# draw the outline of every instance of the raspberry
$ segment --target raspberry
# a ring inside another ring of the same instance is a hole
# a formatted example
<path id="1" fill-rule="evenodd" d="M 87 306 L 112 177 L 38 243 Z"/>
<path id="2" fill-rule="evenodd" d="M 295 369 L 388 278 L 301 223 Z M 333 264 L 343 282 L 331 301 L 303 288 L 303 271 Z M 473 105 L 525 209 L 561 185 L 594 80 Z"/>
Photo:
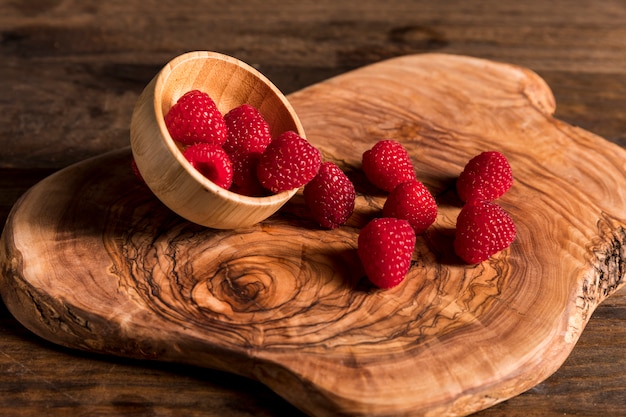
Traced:
<path id="1" fill-rule="evenodd" d="M 229 111 L 224 117 L 227 128 L 227 139 L 223 146 L 232 161 L 234 170 L 232 191 L 249 196 L 262 196 L 268 193 L 259 181 L 256 174 L 257 167 L 260 156 L 272 140 L 269 125 L 258 110 L 249 104 L 243 104 Z"/>
<path id="2" fill-rule="evenodd" d="M 145 181 L 138 168 L 136 162 L 136 161 L 133 156 L 131 159 L 131 168 L 133 173 L 140 182 L 145 183 Z"/>
<path id="3" fill-rule="evenodd" d="M 261 156 L 257 168 L 257 176 L 262 185 L 269 190 L 276 193 L 301 187 L 307 183 L 316 176 L 321 164 L 321 153 L 305 139 L 292 131 L 287 131 L 272 141 Z"/>
<path id="4" fill-rule="evenodd" d="M 415 173 L 413 167 L 409 154 L 402 144 L 394 140 L 386 139 L 378 142 L 369 150 L 363 153 L 362 158 L 362 167 L 365 174 L 369 181 L 376 186 L 381 189 L 388 192 L 392 191 L 398 184 L 408 181 L 416 179 Z"/>
<path id="5" fill-rule="evenodd" d="M 321 165 L 317 174 L 310 182 L 305 185 L 303 192 L 305 201 L 315 220 L 323 227 L 330 229 L 334 229 L 345 223 L 351 215 L 354 209 L 356 196 L 354 186 L 350 180 L 338 166 L 331 162 L 324 162 Z"/>
<path id="6" fill-rule="evenodd" d="M 229 111 L 224 117 L 227 129 L 227 139 L 223 146 L 226 151 L 230 155 L 234 153 L 242 154 L 257 153 L 263 153 L 263 152 L 272 139 L 269 125 L 258 110 L 254 107 L 248 104 L 244 104 Z"/>
<path id="7" fill-rule="evenodd" d="M 402 282 L 410 268 L 412 255 L 415 248 L 416 238 L 414 231 L 408 221 L 402 219 L 388 218 L 376 218 L 361 229 L 358 238 L 358 254 L 366 274 L 371 282 L 381 288 L 391 288 Z"/>
<path id="8" fill-rule="evenodd" d="M 516 229 L 513 221 L 508 213 L 500 206 L 492 202 L 476 200 L 464 205 L 457 219 L 454 246 L 455 253 L 468 264 L 476 264 L 509 247 L 516 237 Z"/>
<path id="9" fill-rule="evenodd" d="M 237 153 L 229 154 L 233 167 L 233 183 L 231 187 L 231 191 L 244 195 L 258 197 L 267 195 L 268 191 L 262 186 L 257 177 L 256 172 L 257 167 L 261 154 L 256 152 L 246 153 Z"/>
<path id="10" fill-rule="evenodd" d="M 223 145 L 226 140 L 227 135 L 227 131 L 225 122 L 215 103 L 208 94 L 197 90 L 192 90 L 181 96 L 175 104 L 169 110 L 165 118 L 165 124 L 172 138 L 176 141 L 186 145 L 191 145 L 195 143 L 209 143 L 219 145 Z"/>
<path id="11" fill-rule="evenodd" d="M 512 170 L 505 156 L 499 152 L 493 151 L 484 152 L 472 158 L 466 165 L 463 171 L 458 177 L 456 186 L 459 197 L 466 202 L 478 199 L 488 201 L 492 201 L 498 198 L 511 188 L 513 181 Z"/>
<path id="12" fill-rule="evenodd" d="M 189 146 L 184 152 L 184 156 L 191 164 L 191 165 L 207 178 L 222 188 L 227 189 L 232 185 L 233 173 L 232 164 L 226 152 L 220 146 L 206 143 L 200 143 Z"/>
<path id="13" fill-rule="evenodd" d="M 418 180 L 403 182 L 397 186 L 389 194 L 383 208 L 383 215 L 386 217 L 392 217 L 408 220 L 417 235 L 422 234 L 429 226 L 433 224 L 437 216 L 437 205 L 432 195 L 424 185 Z"/>

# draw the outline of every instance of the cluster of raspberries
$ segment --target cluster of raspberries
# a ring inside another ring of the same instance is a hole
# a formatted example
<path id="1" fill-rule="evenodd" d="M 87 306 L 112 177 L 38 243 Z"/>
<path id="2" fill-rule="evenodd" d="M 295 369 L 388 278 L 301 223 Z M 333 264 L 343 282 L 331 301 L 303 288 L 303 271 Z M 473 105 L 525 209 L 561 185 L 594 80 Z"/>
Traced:
<path id="1" fill-rule="evenodd" d="M 291 130 L 272 138 L 269 124 L 254 106 L 243 104 L 222 115 L 209 95 L 198 90 L 186 92 L 165 115 L 165 122 L 172 139 L 177 142 L 186 159 L 204 176 L 221 187 L 247 196 L 263 196 L 302 187 L 305 202 L 313 218 L 324 228 L 333 229 L 345 224 L 354 211 L 356 194 L 354 184 L 334 162 L 323 162 L 321 153 L 304 138 Z M 361 229 L 358 239 L 358 254 L 366 274 L 372 283 L 381 288 L 392 288 L 401 282 L 409 271 L 417 237 L 436 221 L 438 211 L 436 201 L 425 185 L 417 179 L 410 157 L 403 145 L 395 140 L 384 139 L 362 154 L 362 170 L 373 185 L 388 193 L 380 216 L 374 219 Z M 468 264 L 479 263 L 509 246 L 515 238 L 516 230 L 510 216 L 494 202 L 511 187 L 513 180 L 511 166 L 500 152 L 483 152 L 470 160 L 457 180 L 457 193 L 465 203 L 457 219 L 454 247 L 456 254 Z"/>
<path id="2" fill-rule="evenodd" d="M 221 187 L 243 195 L 252 196 L 262 196 L 301 187 L 312 179 L 319 168 L 321 161 L 321 153 L 304 139 L 292 131 L 285 132 L 276 138 L 272 138 L 269 124 L 255 107 L 245 104 L 234 108 L 224 115 L 221 114 L 212 98 L 207 94 L 198 90 L 192 90 L 183 95 L 169 110 L 165 117 L 165 123 L 172 139 L 180 145 L 187 160 L 206 177 Z"/>
<path id="3" fill-rule="evenodd" d="M 373 148 L 363 154 L 362 168 L 369 180 L 375 185 L 389 193 L 382 209 L 382 217 L 370 221 L 360 232 L 358 243 L 358 253 L 367 275 L 373 283 L 382 288 L 391 288 L 403 281 L 410 268 L 417 235 L 421 234 L 437 219 L 437 205 L 432 195 L 422 183 L 417 179 L 408 153 L 398 141 L 386 140 L 377 143 Z M 455 182 L 457 194 L 464 203 L 456 221 L 454 251 L 466 264 L 476 264 L 486 260 L 509 246 L 516 237 L 516 228 L 509 214 L 494 202 L 511 188 L 513 181 L 512 170 L 508 161 L 502 153 L 495 151 L 481 152 L 469 160 Z"/>
<path id="4" fill-rule="evenodd" d="M 304 198 L 313 216 L 321 226 L 332 229 L 344 224 L 353 212 L 356 193 L 352 183 L 338 166 L 331 162 L 323 162 L 321 152 L 294 131 L 285 131 L 273 139 L 270 127 L 258 109 L 246 103 L 234 108 L 222 116 L 215 103 L 208 94 L 194 89 L 183 95 L 171 108 L 165 116 L 165 123 L 173 140 L 179 144 L 186 159 L 207 178 L 221 187 L 243 195 L 258 197 L 303 187 Z"/>

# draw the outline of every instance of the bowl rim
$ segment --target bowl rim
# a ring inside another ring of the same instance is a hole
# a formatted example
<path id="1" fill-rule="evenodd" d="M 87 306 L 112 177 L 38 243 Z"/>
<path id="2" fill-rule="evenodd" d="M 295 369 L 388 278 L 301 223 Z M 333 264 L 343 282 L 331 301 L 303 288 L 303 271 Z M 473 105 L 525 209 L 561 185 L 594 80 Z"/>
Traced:
<path id="1" fill-rule="evenodd" d="M 251 73 L 265 83 L 285 108 L 291 115 L 296 128 L 295 133 L 306 139 L 304 129 L 294 109 L 286 97 L 266 76 L 250 65 L 234 57 L 217 52 L 207 51 L 191 51 L 178 56 L 169 61 L 158 74 L 155 81 L 153 107 L 157 124 L 161 133 L 161 137 L 170 153 L 192 178 L 200 184 L 203 188 L 224 198 L 237 201 L 246 205 L 259 206 L 270 206 L 278 204 L 287 200 L 297 193 L 300 187 L 265 196 L 249 196 L 237 193 L 223 188 L 208 179 L 195 168 L 191 164 L 184 156 L 182 151 L 170 135 L 165 124 L 165 116 L 162 110 L 162 102 L 163 92 L 170 76 L 178 66 L 194 60 L 218 60 Z"/>

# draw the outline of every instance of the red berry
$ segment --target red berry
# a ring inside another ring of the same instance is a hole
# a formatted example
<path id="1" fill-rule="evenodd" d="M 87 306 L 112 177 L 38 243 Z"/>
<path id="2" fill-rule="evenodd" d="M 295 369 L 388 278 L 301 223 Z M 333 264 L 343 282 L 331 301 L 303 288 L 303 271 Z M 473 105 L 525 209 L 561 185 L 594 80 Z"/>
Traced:
<path id="1" fill-rule="evenodd" d="M 316 176 L 321 164 L 321 153 L 305 139 L 292 131 L 287 131 L 272 141 L 261 156 L 257 168 L 257 176 L 262 185 L 269 190 L 276 193 L 301 187 L 307 183 Z"/>
<path id="2" fill-rule="evenodd" d="M 184 151 L 184 155 L 194 168 L 211 181 L 222 188 L 227 189 L 231 187 L 233 176 L 233 170 L 231 162 L 227 154 L 220 146 L 206 143 L 200 143 L 190 146 Z"/>
<path id="3" fill-rule="evenodd" d="M 233 167 L 233 183 L 231 187 L 231 191 L 248 196 L 255 196 L 257 197 L 267 195 L 268 191 L 262 186 L 257 177 L 256 172 L 257 167 L 261 154 L 256 152 L 249 153 L 237 153 L 229 154 Z"/>
<path id="4" fill-rule="evenodd" d="M 422 234 L 429 226 L 433 224 L 437 216 L 437 205 L 432 195 L 424 185 L 418 180 L 404 182 L 400 184 L 390 192 L 383 207 L 383 215 L 386 217 L 392 217 L 408 220 L 417 235 Z"/>
<path id="5" fill-rule="evenodd" d="M 196 143 L 209 143 L 219 145 L 223 145 L 226 140 L 227 131 L 225 122 L 215 103 L 208 94 L 197 90 L 192 90 L 181 96 L 175 104 L 169 110 L 165 118 L 165 123 L 172 139 L 186 145 L 190 145 Z"/>
<path id="6" fill-rule="evenodd" d="M 226 141 L 223 147 L 232 161 L 234 170 L 232 191 L 249 196 L 261 196 L 267 194 L 267 190 L 262 186 L 257 177 L 256 170 L 260 156 L 272 140 L 269 125 L 258 110 L 249 104 L 243 104 L 229 111 L 224 117 L 228 132 Z"/>
<path id="7" fill-rule="evenodd" d="M 145 181 L 138 168 L 136 162 L 135 157 L 131 158 L 131 168 L 134 174 L 139 181 L 140 179 L 140 182 L 145 183 Z"/>
<path id="8" fill-rule="evenodd" d="M 493 151 L 484 152 L 472 158 L 466 165 L 463 171 L 458 178 L 456 186 L 459 197 L 466 202 L 479 199 L 479 200 L 492 201 L 498 198 L 511 188 L 513 181 L 512 171 L 508 161 L 504 155 L 499 152 Z"/>
<path id="9" fill-rule="evenodd" d="M 474 264 L 479 263 L 510 246 L 516 236 L 516 229 L 513 221 L 508 213 L 496 203 L 476 200 L 464 205 L 457 219 L 454 245 L 455 253 L 468 264 Z"/>
<path id="10" fill-rule="evenodd" d="M 416 238 L 414 231 L 408 221 L 402 219 L 388 218 L 377 218 L 368 223 L 360 232 L 358 238 L 358 254 L 366 274 L 371 282 L 381 288 L 391 288 L 403 281 L 411 265 L 411 258 L 415 248 Z"/>
<path id="11" fill-rule="evenodd" d="M 310 182 L 305 185 L 303 192 L 305 201 L 315 220 L 323 227 L 330 229 L 334 229 L 345 223 L 351 215 L 354 209 L 356 196 L 354 186 L 350 180 L 338 166 L 331 162 L 324 162 L 321 165 L 317 174 Z"/>
<path id="12" fill-rule="evenodd" d="M 390 192 L 399 184 L 416 178 L 412 163 L 409 154 L 402 144 L 394 140 L 385 139 L 378 142 L 369 150 L 363 153 L 362 158 L 362 167 L 365 174 L 369 181 L 379 188 L 385 191 Z"/>
<path id="13" fill-rule="evenodd" d="M 262 153 L 271 141 L 272 139 L 269 125 L 258 110 L 254 107 L 248 104 L 243 104 L 229 111 L 224 117 L 227 128 L 227 139 L 223 146 L 226 151 L 230 155 L 234 153 L 242 154 L 257 153 Z"/>

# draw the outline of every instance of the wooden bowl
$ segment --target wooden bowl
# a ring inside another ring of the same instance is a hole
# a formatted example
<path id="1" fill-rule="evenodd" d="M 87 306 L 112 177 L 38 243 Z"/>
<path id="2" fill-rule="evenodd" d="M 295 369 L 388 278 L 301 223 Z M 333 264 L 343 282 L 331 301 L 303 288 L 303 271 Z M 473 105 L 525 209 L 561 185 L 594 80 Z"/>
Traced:
<path id="1" fill-rule="evenodd" d="M 170 108 L 182 95 L 191 90 L 198 89 L 209 94 L 216 103 L 222 114 L 239 105 L 246 103 L 256 107 L 269 123 L 273 138 L 285 131 L 292 130 L 305 137 L 303 128 L 293 108 L 283 94 L 264 76 L 252 67 L 232 57 L 213 52 L 197 51 L 180 55 L 165 65 L 146 87 L 138 99 L 133 112 L 130 129 L 130 139 L 133 156 L 141 175 L 154 194 L 169 208 L 185 219 L 204 226 L 221 229 L 231 229 L 253 225 L 272 215 L 296 193 L 296 189 L 264 197 L 249 197 L 223 189 L 206 178 L 187 161 L 167 130 L 164 118 Z"/>

